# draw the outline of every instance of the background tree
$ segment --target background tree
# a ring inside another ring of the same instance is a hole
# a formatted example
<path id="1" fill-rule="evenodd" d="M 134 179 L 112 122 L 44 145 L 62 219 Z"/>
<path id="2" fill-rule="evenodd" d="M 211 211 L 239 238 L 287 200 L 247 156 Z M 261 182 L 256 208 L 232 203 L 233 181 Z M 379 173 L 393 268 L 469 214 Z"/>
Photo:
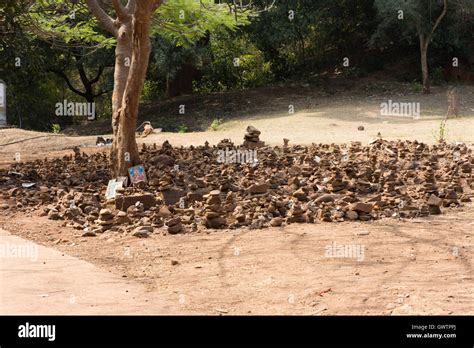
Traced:
<path id="1" fill-rule="evenodd" d="M 428 61 L 428 49 L 436 31 L 440 25 L 448 10 L 448 0 L 409 0 L 405 1 L 391 0 L 375 0 L 375 5 L 382 20 L 379 29 L 376 35 L 380 35 L 385 30 L 392 26 L 396 23 L 404 35 L 411 35 L 415 31 L 419 39 L 420 58 L 422 77 L 423 93 L 430 93 L 430 85 Z"/>
<path id="2" fill-rule="evenodd" d="M 225 22 L 230 23 L 228 19 L 232 16 L 236 26 L 244 15 L 229 11 L 229 6 L 218 4 L 211 0 L 203 0 L 199 2 L 192 0 L 169 0 L 163 7 L 163 0 L 128 0 L 125 4 L 120 0 L 101 1 L 95 0 L 74 1 L 68 4 L 58 0 L 41 0 L 31 5 L 28 12 L 29 26 L 32 31 L 43 38 L 60 37 L 66 44 L 76 42 L 89 43 L 98 42 L 104 47 L 115 45 L 114 87 L 112 97 L 112 128 L 114 136 L 111 153 L 111 176 L 127 175 L 128 168 L 140 162 L 135 136 L 135 130 L 141 92 L 144 85 L 151 49 L 150 34 L 158 32 L 165 37 L 179 38 L 178 42 L 183 45 L 206 34 L 210 27 L 216 27 Z M 90 80 L 81 76 L 82 83 L 89 84 Z M 103 31 L 97 30 L 97 22 Z M 162 11 L 155 11 L 162 6 Z M 96 21 L 91 20 L 91 13 Z"/>

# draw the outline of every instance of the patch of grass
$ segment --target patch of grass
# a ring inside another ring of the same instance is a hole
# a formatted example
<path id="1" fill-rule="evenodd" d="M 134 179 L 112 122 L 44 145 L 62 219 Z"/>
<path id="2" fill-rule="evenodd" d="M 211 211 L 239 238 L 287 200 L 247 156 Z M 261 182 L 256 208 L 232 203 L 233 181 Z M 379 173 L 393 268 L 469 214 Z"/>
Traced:
<path id="1" fill-rule="evenodd" d="M 421 83 L 417 81 L 413 81 L 411 84 L 412 89 L 414 93 L 418 93 L 422 92 L 423 88 L 422 84 Z"/>
<path id="2" fill-rule="evenodd" d="M 178 128 L 178 132 L 181 133 L 187 133 L 189 129 L 188 128 L 186 125 L 180 125 Z"/>
<path id="3" fill-rule="evenodd" d="M 446 141 L 447 130 L 446 123 L 447 119 L 445 117 L 441 122 L 437 130 L 433 131 L 433 136 L 436 142 L 438 143 L 442 143 Z"/>
<path id="4" fill-rule="evenodd" d="M 61 126 L 58 124 L 52 124 L 51 129 L 52 127 L 52 132 L 56 134 L 59 134 L 61 130 Z"/>
<path id="5" fill-rule="evenodd" d="M 211 124 L 210 127 L 211 130 L 213 131 L 217 131 L 220 125 L 222 125 L 223 121 L 222 119 L 214 119 Z"/>

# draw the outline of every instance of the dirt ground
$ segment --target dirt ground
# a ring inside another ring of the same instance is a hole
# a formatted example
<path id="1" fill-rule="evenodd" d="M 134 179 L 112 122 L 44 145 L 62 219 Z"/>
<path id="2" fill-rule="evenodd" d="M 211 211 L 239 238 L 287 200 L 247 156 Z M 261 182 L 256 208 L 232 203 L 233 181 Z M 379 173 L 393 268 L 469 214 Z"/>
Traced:
<path id="1" fill-rule="evenodd" d="M 94 238 L 82 237 L 79 231 L 61 225 L 35 213 L 18 215 L 5 211 L 0 212 L 0 227 L 14 234 L 87 261 L 128 280 L 144 285 L 147 291 L 143 296 L 156 297 L 173 307 L 181 308 L 183 313 L 222 314 L 308 314 L 313 315 L 360 314 L 474 314 L 473 246 L 474 206 L 469 205 L 437 217 L 403 221 L 388 219 L 367 223 L 341 223 L 293 224 L 287 227 L 258 230 L 224 230 L 178 235 L 153 234 L 150 238 L 143 239 L 107 233 Z M 290 115 L 286 112 L 242 117 L 226 122 L 216 131 L 185 133 L 159 133 L 138 141 L 159 144 L 168 139 L 174 146 L 202 145 L 206 139 L 213 145 L 225 137 L 240 143 L 247 125 L 251 124 L 262 131 L 261 139 L 270 144 L 281 144 L 285 136 L 292 144 L 366 142 L 380 133 L 384 139 L 413 139 L 434 144 L 434 136 L 444 112 L 440 99 L 445 93 L 440 91 L 430 96 L 421 96 L 433 104 L 422 104 L 421 119 L 380 117 L 378 111 L 382 97 L 327 98 L 322 102 Z M 0 167 L 15 162 L 15 155 L 19 153 L 22 161 L 71 154 L 73 146 L 81 146 L 84 151 L 90 152 L 107 150 L 95 146 L 96 136 L 75 137 L 9 129 L 0 131 Z M 466 87 L 462 117 L 448 120 L 448 141 L 474 144 L 474 88 Z M 346 246 L 346 257 L 329 257 L 330 246 Z M 358 131 L 358 125 L 364 125 L 365 131 Z M 431 110 L 423 105 L 434 105 Z"/>
<path id="2" fill-rule="evenodd" d="M 470 207 L 435 218 L 406 221 L 382 220 L 370 223 L 341 223 L 295 224 L 282 228 L 270 228 L 262 230 L 216 231 L 178 235 L 165 235 L 158 233 L 146 239 L 107 233 L 95 238 L 81 237 L 79 231 L 63 227 L 57 222 L 36 216 L 0 216 L 0 227 L 25 238 L 92 263 L 124 278 L 145 285 L 147 291 L 141 295 L 147 299 L 155 298 L 182 313 L 219 314 L 303 314 L 308 315 L 363 314 L 467 314 L 474 315 L 473 247 L 474 243 L 474 207 Z M 363 252 L 348 254 L 344 258 L 328 257 L 327 246 L 353 246 Z M 58 291 L 58 284 L 52 284 L 50 291 Z M 157 315 L 162 307 L 156 307 Z"/>

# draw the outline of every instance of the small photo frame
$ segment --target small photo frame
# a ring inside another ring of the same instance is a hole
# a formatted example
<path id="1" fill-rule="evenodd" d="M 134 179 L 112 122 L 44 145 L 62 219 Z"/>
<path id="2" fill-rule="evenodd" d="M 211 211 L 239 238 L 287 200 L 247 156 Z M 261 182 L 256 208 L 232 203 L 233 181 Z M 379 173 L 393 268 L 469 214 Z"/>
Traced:
<path id="1" fill-rule="evenodd" d="M 131 183 L 134 184 L 141 182 L 147 182 L 147 179 L 145 169 L 143 165 L 137 165 L 128 169 Z"/>

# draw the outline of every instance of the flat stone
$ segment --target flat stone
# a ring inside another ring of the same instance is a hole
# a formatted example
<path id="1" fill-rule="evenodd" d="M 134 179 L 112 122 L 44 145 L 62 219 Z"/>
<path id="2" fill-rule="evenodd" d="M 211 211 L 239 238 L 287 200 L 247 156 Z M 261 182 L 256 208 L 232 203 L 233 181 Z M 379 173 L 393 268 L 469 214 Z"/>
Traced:
<path id="1" fill-rule="evenodd" d="M 301 188 L 294 192 L 293 193 L 293 197 L 297 198 L 300 201 L 306 201 L 307 199 L 307 195 L 303 189 L 304 188 Z"/>
<path id="2" fill-rule="evenodd" d="M 83 233 L 82 236 L 83 237 L 95 237 L 96 235 L 96 233 L 92 231 L 87 231 Z"/>
<path id="3" fill-rule="evenodd" d="M 171 219 L 165 222 L 166 226 L 170 227 L 181 223 L 181 219 L 178 217 Z"/>
<path id="4" fill-rule="evenodd" d="M 145 210 L 147 210 L 154 206 L 156 203 L 154 195 L 150 194 L 141 194 L 143 195 L 120 196 L 116 197 L 115 202 L 115 208 L 126 212 L 130 206 L 134 206 L 137 202 L 141 202 L 143 205 Z"/>
<path id="5" fill-rule="evenodd" d="M 270 184 L 266 183 L 261 183 L 257 184 L 254 184 L 249 187 L 247 191 L 252 194 L 262 194 L 267 192 L 270 187 Z"/>
<path id="6" fill-rule="evenodd" d="M 368 203 L 358 202 L 350 204 L 349 209 L 350 210 L 356 211 L 358 212 L 371 213 L 373 209 L 373 205 Z"/>
<path id="7" fill-rule="evenodd" d="M 168 226 L 168 232 L 171 234 L 175 234 L 181 232 L 183 229 L 181 222 L 178 222 L 180 223 L 170 226 Z"/>
<path id="8" fill-rule="evenodd" d="M 337 196 L 334 194 L 324 194 L 316 199 L 315 202 L 316 204 L 327 203 L 334 202 Z"/>
<path id="9" fill-rule="evenodd" d="M 178 203 L 181 198 L 186 196 L 186 192 L 184 190 L 173 188 L 172 188 L 165 190 L 161 191 L 162 196 L 164 201 L 166 205 L 173 205 L 177 203 Z"/>
<path id="10" fill-rule="evenodd" d="M 432 206 L 436 206 L 440 207 L 442 204 L 443 200 L 440 198 L 433 194 L 431 194 L 427 202 L 428 205 Z"/>
<path id="11" fill-rule="evenodd" d="M 149 232 L 148 230 L 143 228 L 143 226 L 139 226 L 133 230 L 132 235 L 139 238 L 144 238 L 149 237 Z"/>
<path id="12" fill-rule="evenodd" d="M 270 224 L 272 227 L 276 227 L 281 226 L 284 221 L 285 220 L 281 217 L 277 217 L 273 218 L 270 222 Z"/>

